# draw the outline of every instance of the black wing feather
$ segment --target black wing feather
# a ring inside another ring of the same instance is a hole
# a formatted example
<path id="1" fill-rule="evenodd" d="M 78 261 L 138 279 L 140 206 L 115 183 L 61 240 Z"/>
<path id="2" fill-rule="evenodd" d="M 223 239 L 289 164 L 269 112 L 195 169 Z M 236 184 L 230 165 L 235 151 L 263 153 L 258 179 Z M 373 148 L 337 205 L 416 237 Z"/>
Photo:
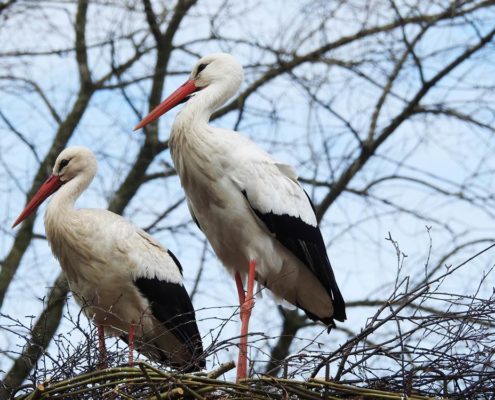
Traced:
<path id="1" fill-rule="evenodd" d="M 178 268 L 180 272 L 181 275 L 183 275 L 183 270 L 182 266 L 176 256 L 169 250 L 167 250 L 167 252 L 174 262 Z"/>
<path id="2" fill-rule="evenodd" d="M 310 269 L 324 286 L 332 301 L 334 309 L 334 314 L 332 318 L 325 319 L 321 319 L 307 310 L 304 310 L 307 316 L 313 320 L 320 320 L 327 325 L 333 325 L 333 318 L 343 322 L 346 318 L 345 303 L 339 289 L 327 254 L 326 249 L 321 232 L 318 226 L 315 227 L 308 224 L 299 218 L 284 214 L 280 215 L 272 212 L 263 213 L 256 209 L 249 201 L 247 194 L 243 191 L 245 197 L 256 215 L 284 246 L 289 250 L 302 262 Z M 305 193 L 314 211 L 314 207 L 307 193 Z"/>
<path id="3" fill-rule="evenodd" d="M 188 208 L 190 212 L 190 214 L 193 220 L 197 226 L 202 232 L 203 230 L 200 225 L 199 222 L 196 217 L 193 210 L 191 205 L 189 201 L 189 199 L 187 202 Z"/>
<path id="4" fill-rule="evenodd" d="M 203 352 L 202 342 L 196 322 L 195 313 L 191 300 L 186 290 L 182 284 L 169 282 L 155 278 L 149 278 L 141 277 L 134 280 L 134 283 L 143 296 L 147 298 L 151 305 L 151 310 L 154 317 L 158 320 L 179 340 L 186 345 L 198 367 L 204 368 L 205 362 L 203 358 L 199 358 Z M 174 260 L 178 260 L 173 255 L 169 252 Z M 176 261 L 181 271 L 180 264 Z"/>

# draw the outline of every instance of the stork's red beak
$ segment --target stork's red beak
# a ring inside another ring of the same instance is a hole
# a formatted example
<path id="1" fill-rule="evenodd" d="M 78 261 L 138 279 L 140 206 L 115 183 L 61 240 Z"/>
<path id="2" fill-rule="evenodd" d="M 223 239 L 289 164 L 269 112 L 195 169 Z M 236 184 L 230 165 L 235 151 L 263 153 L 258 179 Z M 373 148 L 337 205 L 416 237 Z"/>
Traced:
<path id="1" fill-rule="evenodd" d="M 156 107 L 144 118 L 135 126 L 133 130 L 135 131 L 145 126 L 159 118 L 159 117 L 173 108 L 182 102 L 186 97 L 195 92 L 201 89 L 195 85 L 194 80 L 188 80 L 161 103 Z"/>
<path id="2" fill-rule="evenodd" d="M 12 229 L 25 219 L 34 213 L 36 210 L 47 198 L 61 187 L 63 183 L 57 175 L 51 175 L 43 184 L 26 206 L 25 208 L 14 223 Z"/>

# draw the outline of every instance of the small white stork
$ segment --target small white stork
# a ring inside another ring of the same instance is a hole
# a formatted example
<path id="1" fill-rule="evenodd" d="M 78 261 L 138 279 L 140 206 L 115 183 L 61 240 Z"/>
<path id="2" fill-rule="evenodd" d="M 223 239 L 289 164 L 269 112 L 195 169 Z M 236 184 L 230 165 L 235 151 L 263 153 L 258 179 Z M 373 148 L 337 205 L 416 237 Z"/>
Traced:
<path id="1" fill-rule="evenodd" d="M 97 172 L 97 159 L 88 148 L 75 146 L 63 150 L 56 160 L 52 174 L 40 188 L 14 223 L 14 227 L 33 213 L 46 198 L 55 193 L 47 207 L 44 219 L 47 238 L 55 257 L 59 260 L 75 298 L 86 314 L 98 326 L 99 347 L 104 366 L 106 353 L 104 338 L 105 333 L 119 337 L 129 344 L 129 364 L 133 365 L 134 343 L 137 350 L 152 359 L 189 371 L 197 370 L 204 367 L 202 342 L 198 330 L 192 303 L 183 285 L 182 268 L 176 257 L 151 236 L 119 215 L 103 209 L 74 209 L 74 203 L 91 182 Z"/>
<path id="2" fill-rule="evenodd" d="M 185 105 L 175 118 L 169 142 L 173 160 L 186 194 L 192 217 L 205 234 L 222 263 L 234 273 L 241 307 L 241 336 L 237 380 L 245 378 L 247 370 L 247 336 L 250 313 L 253 303 L 253 280 L 270 289 L 275 295 L 302 309 L 310 319 L 320 321 L 329 327 L 334 326 L 334 319 L 341 321 L 346 319 L 345 304 L 333 273 L 311 201 L 297 180 L 297 174 L 291 166 L 278 162 L 248 139 L 233 131 L 213 127 L 208 124 L 211 114 L 236 93 L 243 80 L 243 69 L 237 60 L 229 54 L 219 53 L 206 56 L 197 62 L 188 80 L 144 118 L 133 130 L 143 127 L 185 100 Z M 245 296 L 243 284 L 248 273 L 247 292 Z"/>

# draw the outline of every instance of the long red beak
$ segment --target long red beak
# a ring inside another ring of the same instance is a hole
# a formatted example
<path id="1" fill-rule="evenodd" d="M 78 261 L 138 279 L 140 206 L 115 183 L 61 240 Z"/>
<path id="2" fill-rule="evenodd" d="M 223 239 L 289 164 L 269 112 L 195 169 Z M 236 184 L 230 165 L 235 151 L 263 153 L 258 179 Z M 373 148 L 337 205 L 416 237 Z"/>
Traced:
<path id="1" fill-rule="evenodd" d="M 57 175 L 51 175 L 43 184 L 26 206 L 25 208 L 14 223 L 12 229 L 25 219 L 34 213 L 36 210 L 47 198 L 61 187 L 63 183 Z"/>
<path id="2" fill-rule="evenodd" d="M 196 86 L 193 80 L 188 80 L 161 103 L 156 107 L 144 118 L 135 126 L 133 130 L 135 131 L 145 126 L 159 118 L 159 117 L 173 108 L 179 104 L 189 95 L 201 89 Z"/>

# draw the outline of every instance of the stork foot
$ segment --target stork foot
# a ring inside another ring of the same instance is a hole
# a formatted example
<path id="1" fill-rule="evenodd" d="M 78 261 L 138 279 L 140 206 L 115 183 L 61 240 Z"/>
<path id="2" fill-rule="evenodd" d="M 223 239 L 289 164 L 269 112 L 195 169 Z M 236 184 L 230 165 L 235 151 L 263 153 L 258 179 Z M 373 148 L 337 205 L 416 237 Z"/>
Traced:
<path id="1" fill-rule="evenodd" d="M 240 306 L 241 330 L 239 350 L 237 373 L 237 377 L 236 381 L 238 384 L 240 380 L 247 378 L 247 343 L 248 345 L 247 337 L 249 329 L 249 322 L 252 310 L 254 306 L 254 299 L 253 295 L 254 287 L 254 282 L 256 267 L 255 261 L 251 260 L 249 264 L 248 280 L 247 285 L 247 292 L 245 297 L 241 282 L 241 290 L 239 290 L 239 284 L 237 284 L 239 294 Z M 236 283 L 238 283 L 238 275 L 240 280 L 240 276 L 236 273 Z"/>

